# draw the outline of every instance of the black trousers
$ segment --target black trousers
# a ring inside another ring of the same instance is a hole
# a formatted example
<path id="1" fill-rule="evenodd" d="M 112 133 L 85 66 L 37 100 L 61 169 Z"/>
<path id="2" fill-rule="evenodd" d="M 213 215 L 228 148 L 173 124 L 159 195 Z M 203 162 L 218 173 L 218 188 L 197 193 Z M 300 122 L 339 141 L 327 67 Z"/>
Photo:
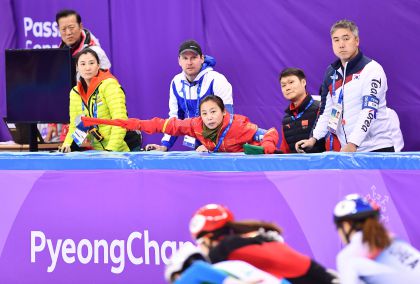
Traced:
<path id="1" fill-rule="evenodd" d="M 375 150 L 371 151 L 372 152 L 395 152 L 395 150 L 393 146 L 392 147 L 388 147 Z"/>

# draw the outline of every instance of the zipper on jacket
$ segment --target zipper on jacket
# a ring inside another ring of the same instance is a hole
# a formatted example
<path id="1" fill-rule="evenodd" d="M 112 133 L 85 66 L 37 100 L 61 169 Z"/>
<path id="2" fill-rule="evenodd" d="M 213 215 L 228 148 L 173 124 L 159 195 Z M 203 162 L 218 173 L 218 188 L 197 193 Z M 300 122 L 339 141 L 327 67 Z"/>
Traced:
<path id="1" fill-rule="evenodd" d="M 87 105 L 84 102 L 82 98 L 82 102 L 86 107 L 88 111 L 89 116 L 92 117 L 93 117 L 91 109 L 88 107 L 90 104 L 93 97 L 95 97 L 95 103 L 97 106 L 97 97 L 99 92 L 99 88 L 102 83 L 102 81 L 95 89 L 90 97 L 89 97 Z M 106 150 L 102 142 L 100 141 L 98 141 L 104 150 Z M 98 126 L 98 130 L 99 132 L 99 128 Z M 92 107 L 94 107 L 93 105 Z"/>
<path id="2" fill-rule="evenodd" d="M 89 98 L 87 104 L 85 104 L 82 98 L 82 102 L 86 107 L 88 111 L 89 116 L 92 117 L 93 117 L 92 110 L 87 106 L 89 106 L 91 102 L 91 98 L 92 99 L 94 95 L 95 97 L 95 104 L 97 101 L 97 97 L 99 92 L 99 88 L 102 83 L 102 81 L 95 89 L 92 94 Z"/>
<path id="3" fill-rule="evenodd" d="M 343 76 L 342 91 L 343 93 L 342 102 L 342 118 L 341 125 L 342 123 L 342 128 L 344 135 L 346 143 L 346 144 L 348 143 L 347 138 L 346 132 L 345 129 L 343 122 L 344 116 L 344 94 L 345 96 L 344 90 L 346 78 L 346 71 L 348 63 L 349 62 L 346 62 L 344 68 L 343 73 L 344 71 Z"/>

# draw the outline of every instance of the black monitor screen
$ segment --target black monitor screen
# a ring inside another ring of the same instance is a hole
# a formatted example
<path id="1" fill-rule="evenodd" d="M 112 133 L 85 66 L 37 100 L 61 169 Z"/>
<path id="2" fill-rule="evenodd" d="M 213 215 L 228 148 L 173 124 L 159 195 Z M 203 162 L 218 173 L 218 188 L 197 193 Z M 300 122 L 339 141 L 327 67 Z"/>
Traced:
<path id="1" fill-rule="evenodd" d="M 6 50 L 6 88 L 7 122 L 56 122 L 69 123 L 69 93 L 72 87 L 72 66 L 70 50 L 55 48 L 52 49 Z"/>

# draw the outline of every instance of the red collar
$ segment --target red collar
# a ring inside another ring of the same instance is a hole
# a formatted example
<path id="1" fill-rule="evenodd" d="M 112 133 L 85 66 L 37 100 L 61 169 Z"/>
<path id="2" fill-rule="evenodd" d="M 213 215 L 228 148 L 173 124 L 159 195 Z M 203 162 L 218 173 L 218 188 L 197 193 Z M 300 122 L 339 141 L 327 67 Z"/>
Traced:
<path id="1" fill-rule="evenodd" d="M 88 104 L 88 101 L 90 97 L 94 92 L 100 84 L 103 81 L 107 79 L 111 78 L 115 79 L 115 77 L 111 74 L 109 70 L 99 70 L 98 75 L 92 78 L 92 79 L 88 88 L 86 92 L 85 92 L 81 82 L 79 81 L 78 80 L 77 88 L 80 95 L 85 103 Z"/>
<path id="2" fill-rule="evenodd" d="M 299 109 L 304 102 L 305 102 L 307 97 L 308 97 L 308 94 L 306 94 L 304 98 L 300 103 L 299 105 L 295 106 L 295 104 L 293 103 L 290 104 L 289 108 L 291 112 L 298 112 Z"/>

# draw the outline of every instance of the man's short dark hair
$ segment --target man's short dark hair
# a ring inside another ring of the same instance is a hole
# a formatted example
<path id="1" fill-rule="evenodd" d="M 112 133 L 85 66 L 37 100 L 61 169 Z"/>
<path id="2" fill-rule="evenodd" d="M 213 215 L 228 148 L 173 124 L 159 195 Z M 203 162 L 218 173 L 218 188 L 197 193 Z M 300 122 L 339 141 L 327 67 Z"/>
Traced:
<path id="1" fill-rule="evenodd" d="M 280 73 L 279 80 L 280 80 L 285 77 L 291 76 L 295 76 L 299 78 L 299 80 L 307 79 L 306 78 L 306 77 L 303 70 L 298 68 L 286 68 Z"/>
<path id="2" fill-rule="evenodd" d="M 80 26 L 81 21 L 81 17 L 79 13 L 74 10 L 66 9 L 59 11 L 56 15 L 56 21 L 58 25 L 58 21 L 61 17 L 62 18 L 72 15 L 75 15 L 78 23 Z"/>

